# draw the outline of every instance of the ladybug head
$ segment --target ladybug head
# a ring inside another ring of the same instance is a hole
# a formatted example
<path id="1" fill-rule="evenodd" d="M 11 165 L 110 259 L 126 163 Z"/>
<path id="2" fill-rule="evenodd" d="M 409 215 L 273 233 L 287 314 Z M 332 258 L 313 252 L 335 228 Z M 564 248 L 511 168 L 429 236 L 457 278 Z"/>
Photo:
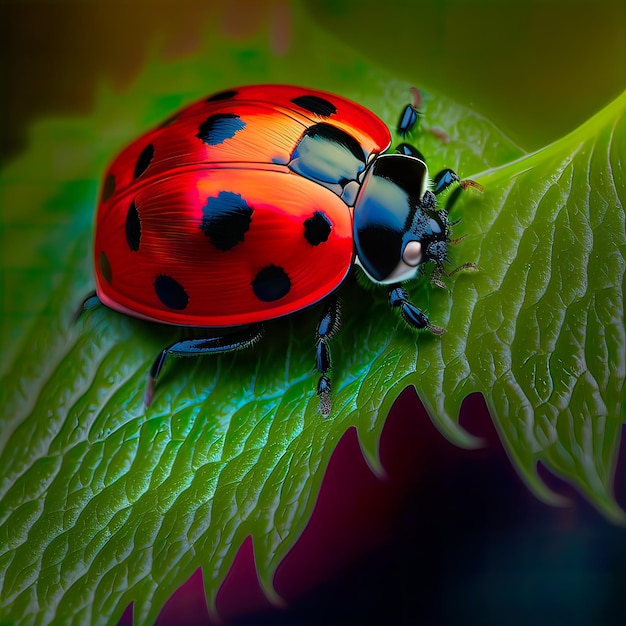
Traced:
<path id="1" fill-rule="evenodd" d="M 372 281 L 379 283 L 395 283 L 415 277 L 419 265 L 430 261 L 440 266 L 446 258 L 449 238 L 449 225 L 447 212 L 443 210 L 437 211 L 435 196 L 428 188 L 428 170 L 426 164 L 417 157 L 401 154 L 389 154 L 376 157 L 365 173 L 354 209 L 354 233 L 357 261 Z"/>

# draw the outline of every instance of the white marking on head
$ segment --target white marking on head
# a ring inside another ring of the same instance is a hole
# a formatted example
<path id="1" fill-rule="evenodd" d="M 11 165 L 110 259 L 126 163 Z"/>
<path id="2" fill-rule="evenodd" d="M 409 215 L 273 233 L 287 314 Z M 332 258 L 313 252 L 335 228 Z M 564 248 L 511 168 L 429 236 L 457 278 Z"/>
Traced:
<path id="1" fill-rule="evenodd" d="M 422 246 L 419 241 L 411 240 L 406 245 L 402 255 L 402 261 L 407 265 L 411 267 L 416 267 L 421 262 L 422 258 Z"/>

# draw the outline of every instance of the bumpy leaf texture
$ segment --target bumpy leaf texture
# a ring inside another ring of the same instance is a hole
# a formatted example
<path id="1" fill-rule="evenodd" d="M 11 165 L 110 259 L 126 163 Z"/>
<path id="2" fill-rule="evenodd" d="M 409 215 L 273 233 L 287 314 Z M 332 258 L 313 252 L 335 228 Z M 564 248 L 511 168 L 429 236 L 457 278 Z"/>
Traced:
<path id="1" fill-rule="evenodd" d="M 10 335 L 28 303 L 35 313 L 4 361 L 2 451 L 0 457 L 0 618 L 15 624 L 102 624 L 114 622 L 132 601 L 136 623 L 151 624 L 167 599 L 200 566 L 211 605 L 242 541 L 252 535 L 260 582 L 271 597 L 273 573 L 308 521 L 332 450 L 348 428 L 355 427 L 368 462 L 378 470 L 378 439 L 392 402 L 407 385 L 414 386 L 439 430 L 461 446 L 477 444 L 456 422 L 461 402 L 470 392 L 481 391 L 513 462 L 538 496 L 555 500 L 535 473 L 539 461 L 577 486 L 610 518 L 623 519 L 610 494 L 622 411 L 624 376 L 624 213 L 625 95 L 565 139 L 527 156 L 478 115 L 440 96 L 425 101 L 430 125 L 446 128 L 450 142 L 425 134 L 419 145 L 436 166 L 448 166 L 483 183 L 485 194 L 468 193 L 454 208 L 458 235 L 468 234 L 452 251 L 452 263 L 476 262 L 481 271 L 460 273 L 448 280 L 448 291 L 432 289 L 426 280 L 411 287 L 411 296 L 449 331 L 442 337 L 412 334 L 389 310 L 384 291 L 363 291 L 352 278 L 342 289 L 344 323 L 333 343 L 334 410 L 328 420 L 319 415 L 315 391 L 314 330 L 319 311 L 315 308 L 270 325 L 265 341 L 255 351 L 194 360 L 171 360 L 159 382 L 154 404 L 146 411 L 142 399 L 146 373 L 157 351 L 180 335 L 178 330 L 130 319 L 103 308 L 90 311 L 72 328 L 73 308 L 90 286 L 90 222 L 97 186 L 94 175 L 121 144 L 115 134 L 89 163 L 93 169 L 46 175 L 41 147 L 3 173 L 3 206 L 15 207 L 5 216 L 4 280 L 13 295 L 3 333 Z M 355 86 L 342 94 L 365 103 L 393 125 L 398 105 L 407 100 L 409 86 L 357 64 Z M 93 138 L 80 121 L 43 124 L 37 131 L 39 145 L 57 149 L 63 140 L 75 151 Z M 117 95 L 104 100 L 117 114 L 129 104 Z M 263 75 L 262 80 L 285 80 L 285 76 Z M 24 201 L 34 208 L 25 220 Z"/>
<path id="2" fill-rule="evenodd" d="M 578 485 L 597 506 L 616 519 L 623 519 L 623 514 L 614 504 L 610 490 L 616 443 L 623 420 L 625 354 L 623 293 L 625 237 L 623 158 L 626 140 L 624 117 L 626 98 L 625 94 L 569 136 L 538 152 L 477 177 L 487 188 L 482 201 L 464 207 L 468 237 L 463 243 L 464 256 L 475 259 L 482 272 L 471 280 L 453 280 L 448 334 L 443 341 L 422 346 L 420 357 L 439 373 L 424 380 L 425 368 L 418 365 L 414 383 L 434 414 L 449 416 L 451 421 L 458 412 L 458 397 L 470 391 L 482 392 L 511 457 L 534 490 L 551 499 L 535 472 L 539 461 Z"/>

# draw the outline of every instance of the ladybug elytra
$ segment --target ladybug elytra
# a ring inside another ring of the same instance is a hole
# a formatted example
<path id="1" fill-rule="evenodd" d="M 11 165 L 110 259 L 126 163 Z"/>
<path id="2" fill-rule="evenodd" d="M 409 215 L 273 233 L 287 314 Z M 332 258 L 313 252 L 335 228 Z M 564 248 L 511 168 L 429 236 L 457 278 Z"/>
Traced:
<path id="1" fill-rule="evenodd" d="M 252 347 L 262 336 L 262 323 L 324 301 L 323 314 L 316 331 L 316 363 L 321 413 L 330 414 L 330 338 L 338 327 L 340 311 L 335 293 L 355 263 L 375 283 L 389 285 L 389 302 L 412 328 L 444 332 L 410 301 L 401 283 L 416 277 L 423 263 L 435 263 L 434 276 L 441 276 L 450 238 L 448 211 L 437 207 L 436 196 L 454 184 L 480 186 L 472 181 L 463 181 L 451 170 L 445 170 L 430 180 L 424 157 L 405 142 L 390 153 L 391 135 L 385 124 L 366 108 L 337 95 L 294 86 L 258 85 L 224 91 L 185 108 L 169 120 L 131 144 L 113 161 L 105 177 L 97 213 L 94 254 L 97 293 L 90 300 L 135 317 L 163 323 L 204 328 L 202 338 L 180 340 L 162 350 L 151 368 L 145 395 L 146 406 L 152 402 L 155 382 L 168 356 L 194 356 Z M 405 136 L 417 122 L 417 107 L 408 104 L 400 119 L 399 132 Z"/>

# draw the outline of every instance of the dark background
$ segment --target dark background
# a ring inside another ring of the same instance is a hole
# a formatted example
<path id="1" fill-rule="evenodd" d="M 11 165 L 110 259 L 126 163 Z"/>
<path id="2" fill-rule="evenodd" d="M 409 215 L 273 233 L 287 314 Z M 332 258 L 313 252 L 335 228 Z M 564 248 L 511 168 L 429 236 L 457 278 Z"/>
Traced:
<path id="1" fill-rule="evenodd" d="M 452 446 L 437 432 L 411 390 L 399 398 L 384 433 L 381 448 L 388 479 L 378 481 L 363 462 L 354 433 L 348 433 L 333 457 L 312 522 L 276 574 L 276 586 L 291 605 L 285 610 L 270 610 L 255 584 L 250 546 L 245 547 L 219 598 L 218 607 L 237 624 L 485 624 L 626 625 L 626 529 L 610 524 L 569 487 L 543 472 L 548 483 L 571 499 L 569 507 L 555 508 L 537 501 L 517 475 L 498 440 L 481 398 L 471 397 L 464 406 L 460 422 L 471 432 L 486 437 L 486 448 L 468 452 Z M 507 18 L 498 2 L 388 2 L 383 11 L 375 2 L 308 2 L 316 20 L 403 77 L 414 72 L 452 97 L 456 90 L 530 150 L 559 137 L 605 105 L 624 89 L 626 38 L 623 2 L 511 2 Z M 237 14 L 236 37 L 245 36 L 249 14 L 224 2 L 0 2 L 0 163 L 7 163 L 28 146 L 28 127 L 42 117 L 89 113 L 99 81 L 106 78 L 121 89 L 132 81 L 154 40 L 165 59 L 187 53 L 209 19 L 228 25 L 230 11 Z M 190 587 L 163 614 L 161 623 L 188 623 L 200 615 L 196 587 Z M 617 468 L 616 496 L 626 507 L 626 485 L 623 461 Z M 499 54 L 501 40 L 517 38 L 520 55 Z M 458 33 L 471 31 L 474 46 Z M 425 38 L 415 40 L 415 23 Z"/>

